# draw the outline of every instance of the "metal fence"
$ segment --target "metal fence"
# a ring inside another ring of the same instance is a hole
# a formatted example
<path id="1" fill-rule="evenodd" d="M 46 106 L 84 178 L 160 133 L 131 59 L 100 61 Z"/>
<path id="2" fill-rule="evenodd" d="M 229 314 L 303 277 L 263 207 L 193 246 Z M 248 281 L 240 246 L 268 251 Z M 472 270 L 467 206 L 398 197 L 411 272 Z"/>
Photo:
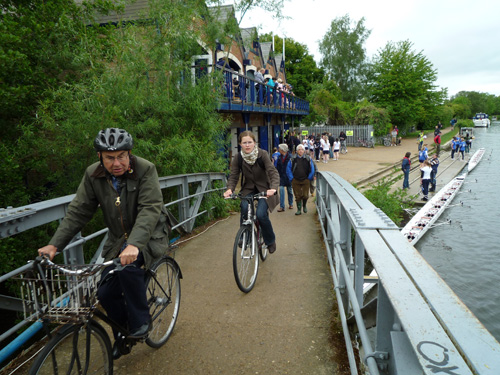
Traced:
<path id="1" fill-rule="evenodd" d="M 345 180 L 332 172 L 319 172 L 317 179 L 317 208 L 338 303 L 351 370 L 351 374 L 365 373 L 376 374 L 478 374 L 495 375 L 500 374 L 500 345 L 407 240 L 391 220 Z M 376 277 L 365 276 L 365 254 L 369 258 L 376 271 Z M 376 283 L 376 298 L 371 299 L 364 293 L 369 283 Z M 359 359 L 352 349 L 359 345 Z M 357 342 L 353 345 L 353 337 Z"/>
<path id="2" fill-rule="evenodd" d="M 325 125 L 323 126 L 299 127 L 294 129 L 298 135 L 320 135 L 324 133 L 331 133 L 334 138 L 338 138 L 340 133 L 344 132 L 347 136 L 346 140 L 347 146 L 355 146 L 364 142 L 374 142 L 375 140 L 374 133 L 372 125 L 338 125 L 334 126 L 330 125 Z"/>

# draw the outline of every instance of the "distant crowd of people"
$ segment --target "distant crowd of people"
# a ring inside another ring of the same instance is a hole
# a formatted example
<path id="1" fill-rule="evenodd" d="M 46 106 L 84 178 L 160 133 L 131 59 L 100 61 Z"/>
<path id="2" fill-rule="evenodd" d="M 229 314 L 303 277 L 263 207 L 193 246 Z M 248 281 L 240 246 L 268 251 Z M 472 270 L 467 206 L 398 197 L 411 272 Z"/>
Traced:
<path id="1" fill-rule="evenodd" d="M 255 93 L 255 99 L 259 102 L 262 94 L 262 104 L 267 105 L 275 104 L 281 107 L 292 108 L 294 102 L 289 98 L 295 96 L 292 85 L 283 82 L 282 78 L 274 77 L 268 73 L 266 75 L 266 69 L 262 68 L 256 72 L 254 77 Z M 236 76 L 232 80 L 232 98 L 234 101 L 238 101 L 245 97 L 248 101 L 248 94 L 244 95 L 242 91 L 250 88 L 249 80 L 246 81 L 244 86 Z"/>
<path id="2" fill-rule="evenodd" d="M 321 134 L 312 134 L 301 137 L 294 132 L 285 134 L 285 141 L 293 155 L 298 145 L 303 145 L 306 154 L 310 156 L 309 157 L 317 162 L 327 163 L 331 160 L 336 161 L 340 159 L 340 149 L 343 147 L 347 153 L 346 140 L 346 135 L 342 130 L 336 138 L 332 133 L 325 132 Z"/>
<path id="3" fill-rule="evenodd" d="M 441 151 L 441 133 L 442 125 L 439 121 L 435 127 L 434 134 L 435 153 L 430 158 L 429 155 L 428 143 L 424 143 L 427 137 L 422 130 L 419 134 L 417 142 L 418 148 L 418 158 L 420 165 L 421 177 L 420 179 L 421 189 L 423 196 L 422 201 L 428 201 L 428 192 L 434 192 L 436 188 L 436 179 L 439 163 L 439 158 Z M 472 146 L 472 137 L 467 130 L 464 135 L 453 137 L 451 143 L 451 159 L 454 160 L 457 154 L 459 160 L 465 161 L 465 153 L 469 153 Z M 407 152 L 402 161 L 401 168 L 404 174 L 403 183 L 403 189 L 409 189 L 409 177 L 411 162 L 411 152 Z M 454 118 L 450 123 L 452 130 L 457 121 Z"/>

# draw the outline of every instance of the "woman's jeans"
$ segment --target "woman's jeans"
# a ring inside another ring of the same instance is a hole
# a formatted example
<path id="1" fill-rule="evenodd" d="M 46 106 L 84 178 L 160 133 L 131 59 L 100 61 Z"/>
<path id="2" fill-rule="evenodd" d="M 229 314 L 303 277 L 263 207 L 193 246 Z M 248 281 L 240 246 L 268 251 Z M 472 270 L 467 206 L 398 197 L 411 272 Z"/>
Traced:
<path id="1" fill-rule="evenodd" d="M 264 241 L 266 245 L 270 245 L 275 242 L 275 236 L 271 222 L 269 218 L 268 212 L 268 208 L 267 199 L 259 199 L 258 201 L 256 214 L 261 228 Z M 243 220 L 247 218 L 248 208 L 248 200 L 241 200 L 241 212 L 240 225 L 242 224 Z M 250 197 L 254 194 L 251 194 L 246 197 Z"/>
<path id="2" fill-rule="evenodd" d="M 410 171 L 409 170 L 405 170 L 404 173 L 403 189 L 411 187 L 409 185 L 409 175 Z"/>
<path id="3" fill-rule="evenodd" d="M 424 197 L 426 197 L 427 198 L 429 190 L 430 179 L 423 179 L 422 182 L 422 189 Z"/>
<path id="4" fill-rule="evenodd" d="M 280 203 L 280 207 L 283 208 L 285 208 L 285 187 L 287 192 L 288 198 L 288 202 L 289 206 L 292 206 L 293 204 L 293 190 L 291 186 L 279 186 Z"/>

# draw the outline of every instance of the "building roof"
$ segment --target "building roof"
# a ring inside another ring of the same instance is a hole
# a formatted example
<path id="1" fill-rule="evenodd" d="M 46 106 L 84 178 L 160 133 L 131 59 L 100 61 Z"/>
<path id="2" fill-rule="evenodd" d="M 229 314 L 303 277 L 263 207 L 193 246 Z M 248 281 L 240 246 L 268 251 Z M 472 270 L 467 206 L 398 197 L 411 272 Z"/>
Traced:
<path id="1" fill-rule="evenodd" d="M 107 15 L 102 15 L 100 14 L 96 16 L 96 20 L 99 24 L 114 23 L 148 19 L 149 17 L 149 0 L 135 0 L 134 2 L 128 3 L 124 6 L 124 10 L 119 14 L 116 12 L 111 12 Z M 82 0 L 75 0 L 75 3 L 80 4 L 84 1 Z"/>

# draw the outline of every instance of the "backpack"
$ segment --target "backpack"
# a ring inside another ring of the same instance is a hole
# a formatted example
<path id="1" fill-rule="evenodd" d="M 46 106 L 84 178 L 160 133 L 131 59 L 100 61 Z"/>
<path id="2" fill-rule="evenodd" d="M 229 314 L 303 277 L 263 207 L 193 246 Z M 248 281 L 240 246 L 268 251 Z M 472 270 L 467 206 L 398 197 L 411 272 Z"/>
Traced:
<path id="1" fill-rule="evenodd" d="M 292 174 L 294 173 L 297 165 L 296 162 L 297 155 L 296 154 L 291 157 L 292 167 Z M 306 154 L 304 154 L 305 157 L 308 162 L 308 166 L 307 175 L 308 177 L 311 171 L 311 163 L 310 165 L 311 160 L 310 156 Z"/>
<path id="2" fill-rule="evenodd" d="M 426 160 L 427 159 L 426 154 L 427 156 L 427 152 L 424 150 L 423 150 L 419 152 L 419 162 L 422 162 Z"/>

